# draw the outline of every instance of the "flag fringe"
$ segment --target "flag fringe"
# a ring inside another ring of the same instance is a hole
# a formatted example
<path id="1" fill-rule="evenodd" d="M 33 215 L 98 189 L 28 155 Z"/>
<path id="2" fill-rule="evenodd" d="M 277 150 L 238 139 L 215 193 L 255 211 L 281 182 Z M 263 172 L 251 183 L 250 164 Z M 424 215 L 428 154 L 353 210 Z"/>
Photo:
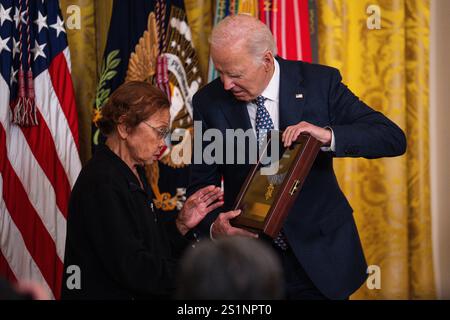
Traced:
<path id="1" fill-rule="evenodd" d="M 26 82 L 23 70 L 24 69 L 20 69 L 18 73 L 19 92 L 18 97 L 13 107 L 12 116 L 12 122 L 15 124 L 26 127 L 30 126 L 34 126 L 38 125 L 35 97 L 32 71 L 28 69 Z"/>

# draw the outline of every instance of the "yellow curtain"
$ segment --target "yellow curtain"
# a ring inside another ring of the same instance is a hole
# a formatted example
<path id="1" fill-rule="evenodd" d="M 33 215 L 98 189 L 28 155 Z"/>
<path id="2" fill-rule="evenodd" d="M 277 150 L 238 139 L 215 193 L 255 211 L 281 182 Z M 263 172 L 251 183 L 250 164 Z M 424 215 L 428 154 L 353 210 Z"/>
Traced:
<path id="1" fill-rule="evenodd" d="M 101 59 L 106 41 L 106 39 L 112 7 L 112 0 L 104 0 L 100 1 L 90 0 L 61 0 L 60 5 L 63 16 L 66 23 L 66 28 L 72 64 L 72 78 L 74 86 L 79 122 L 80 156 L 83 165 L 91 156 L 91 131 L 92 107 L 94 104 L 97 82 L 98 82 L 98 69 L 101 64 Z"/>
<path id="2" fill-rule="evenodd" d="M 209 0 L 185 0 L 184 2 L 186 14 L 188 19 L 188 23 L 192 33 L 192 36 L 199 62 L 201 72 L 204 84 L 206 84 L 208 70 L 209 52 L 209 44 L 208 39 L 211 33 L 213 17 L 213 1 Z"/>
<path id="3" fill-rule="evenodd" d="M 71 56 L 72 72 L 72 78 L 74 86 L 78 115 L 79 125 L 80 157 L 83 164 L 89 159 L 91 154 L 91 122 L 92 106 L 94 99 L 97 80 L 95 21 L 95 10 L 94 0 L 61 0 L 60 5 L 63 16 L 66 23 L 66 29 Z M 72 23 L 67 24 L 68 20 Z"/>
<path id="4" fill-rule="evenodd" d="M 112 12 L 113 0 L 103 0 L 101 1 L 95 1 L 95 15 L 96 21 L 95 25 L 96 29 L 96 38 L 97 60 L 97 74 L 99 74 L 101 69 L 103 56 L 106 45 Z"/>
<path id="5" fill-rule="evenodd" d="M 319 62 L 336 67 L 341 71 L 345 82 L 362 100 L 375 109 L 381 111 L 405 130 L 408 142 L 407 154 L 401 157 L 375 160 L 357 159 L 336 159 L 335 166 L 340 184 L 352 205 L 368 264 L 379 266 L 381 273 L 381 288 L 369 288 L 364 284 L 352 299 L 431 299 L 435 297 L 431 239 L 428 128 L 429 2 L 425 0 L 318 0 Z M 376 26 L 376 12 L 380 13 L 380 29 L 368 28 Z"/>

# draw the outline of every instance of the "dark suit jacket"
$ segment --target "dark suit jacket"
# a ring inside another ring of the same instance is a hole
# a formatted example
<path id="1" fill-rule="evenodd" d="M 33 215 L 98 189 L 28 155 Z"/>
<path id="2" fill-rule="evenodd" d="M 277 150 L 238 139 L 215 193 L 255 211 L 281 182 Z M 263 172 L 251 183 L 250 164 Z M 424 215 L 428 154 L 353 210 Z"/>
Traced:
<path id="1" fill-rule="evenodd" d="M 338 299 L 347 297 L 362 285 L 366 278 L 366 263 L 350 205 L 339 186 L 333 168 L 333 157 L 358 157 L 373 158 L 395 156 L 403 154 L 406 148 L 405 135 L 399 127 L 379 112 L 375 111 L 361 101 L 342 83 L 339 71 L 330 67 L 277 58 L 280 66 L 279 121 L 280 131 L 303 120 L 321 127 L 329 126 L 333 129 L 335 137 L 335 152 L 320 152 L 283 227 L 288 240 L 297 258 L 318 289 L 329 298 Z M 216 128 L 223 132 L 228 128 L 250 129 L 251 125 L 245 103 L 237 101 L 230 92 L 225 91 L 221 82 L 217 79 L 204 87 L 193 98 L 194 120 L 201 121 L 203 130 L 210 128 Z M 204 232 L 208 232 L 210 225 L 219 213 L 231 209 L 251 166 L 232 164 L 210 164 L 192 164 L 188 195 L 202 187 L 211 184 L 220 185 L 221 175 L 224 179 L 225 203 L 223 208 L 212 213 L 203 221 Z M 295 98 L 298 93 L 304 94 L 302 99 Z"/>
<path id="2" fill-rule="evenodd" d="M 152 199 L 150 188 L 146 181 L 143 168 L 138 168 L 145 188 L 140 187 L 138 179 L 127 165 L 106 146 L 102 145 L 97 148 L 95 155 L 81 171 L 70 196 L 62 290 L 62 299 L 125 299 L 148 298 L 168 298 L 175 288 L 175 280 L 178 258 L 182 251 L 190 242 L 177 231 L 174 221 L 163 221 L 157 212 L 153 212 L 151 207 Z M 81 289 L 70 289 L 66 286 L 67 280 L 72 284 L 71 275 L 75 274 L 67 268 L 74 264 L 80 268 Z"/>

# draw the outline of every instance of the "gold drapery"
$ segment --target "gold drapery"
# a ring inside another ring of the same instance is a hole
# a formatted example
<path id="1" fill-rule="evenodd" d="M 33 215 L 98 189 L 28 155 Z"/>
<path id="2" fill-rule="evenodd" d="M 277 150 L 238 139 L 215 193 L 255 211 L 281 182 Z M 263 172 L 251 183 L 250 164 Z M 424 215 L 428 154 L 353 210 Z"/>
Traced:
<path id="1" fill-rule="evenodd" d="M 60 5 L 63 16 L 66 22 L 70 19 L 76 19 L 80 22 L 79 26 L 74 26 L 66 25 L 67 36 L 71 55 L 72 73 L 72 78 L 74 86 L 78 114 L 80 150 L 80 157 L 83 164 L 90 158 L 91 152 L 91 129 L 92 109 L 97 81 L 97 63 L 96 40 L 95 13 L 95 7 L 94 0 L 61 0 Z M 78 8 L 80 11 L 73 11 L 72 9 Z"/>
<path id="2" fill-rule="evenodd" d="M 91 148 L 92 108 L 94 103 L 99 70 L 106 41 L 112 7 L 112 0 L 95 1 L 96 0 L 60 0 L 61 11 L 66 22 L 72 15 L 72 19 L 79 19 L 80 23 L 79 27 L 73 28 L 66 26 L 69 48 L 71 53 L 72 71 L 72 78 L 74 86 L 79 122 L 80 156 L 83 165 L 91 156 Z M 78 12 L 71 10 L 71 5 L 79 8 Z"/>
<path id="3" fill-rule="evenodd" d="M 317 0 L 319 27 L 319 62 L 336 67 L 341 71 L 344 81 L 362 100 L 375 109 L 381 111 L 405 130 L 408 142 L 407 154 L 401 157 L 372 160 L 360 159 L 335 159 L 335 166 L 340 184 L 352 205 L 368 263 L 381 267 L 381 289 L 369 289 L 365 284 L 351 297 L 357 299 L 431 299 L 435 297 L 431 239 L 428 128 L 429 2 L 424 0 Z M 373 11 L 367 9 L 371 5 L 376 5 L 381 15 L 381 29 L 368 29 L 367 20 L 373 18 Z"/>
<path id="4" fill-rule="evenodd" d="M 213 16 L 213 1 L 209 0 L 185 0 L 184 2 L 186 14 L 188 19 L 188 23 L 192 33 L 192 36 L 199 62 L 204 85 L 207 79 L 209 55 L 209 44 L 208 39 L 211 33 Z"/>

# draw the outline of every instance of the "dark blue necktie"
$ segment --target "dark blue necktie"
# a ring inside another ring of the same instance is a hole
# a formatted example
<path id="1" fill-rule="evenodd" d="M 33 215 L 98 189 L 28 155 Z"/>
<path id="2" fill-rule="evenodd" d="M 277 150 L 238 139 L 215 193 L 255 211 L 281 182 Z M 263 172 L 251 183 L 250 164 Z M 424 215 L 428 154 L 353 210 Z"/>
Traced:
<path id="1" fill-rule="evenodd" d="M 258 96 L 254 101 L 257 107 L 256 114 L 255 122 L 255 126 L 257 137 L 258 143 L 258 147 L 261 147 L 265 137 L 266 137 L 269 130 L 274 129 L 274 125 L 269 113 L 265 107 L 263 102 L 267 99 L 262 96 Z"/>
<path id="2" fill-rule="evenodd" d="M 256 114 L 255 123 L 255 127 L 258 143 L 258 148 L 262 147 L 263 142 L 266 141 L 267 134 L 269 130 L 274 129 L 274 125 L 270 115 L 266 108 L 265 109 L 264 103 L 266 99 L 262 96 L 258 96 L 254 101 L 257 107 Z M 280 231 L 277 237 L 273 240 L 275 245 L 282 250 L 287 250 L 288 246 L 286 238 L 283 231 Z"/>

